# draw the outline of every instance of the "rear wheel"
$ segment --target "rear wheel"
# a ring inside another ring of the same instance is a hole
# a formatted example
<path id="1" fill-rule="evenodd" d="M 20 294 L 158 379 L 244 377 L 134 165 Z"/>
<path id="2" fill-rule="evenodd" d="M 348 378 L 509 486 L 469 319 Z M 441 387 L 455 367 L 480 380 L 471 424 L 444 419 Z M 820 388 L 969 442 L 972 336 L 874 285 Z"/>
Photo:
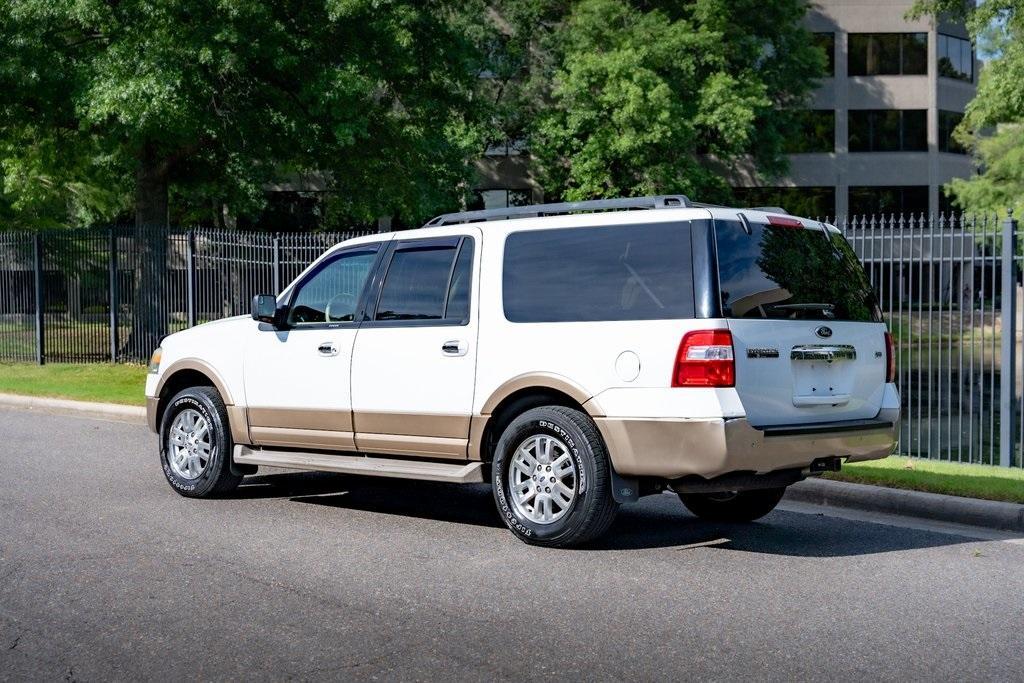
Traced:
<path id="1" fill-rule="evenodd" d="M 760 518 L 771 512 L 781 500 L 787 487 L 765 489 L 708 493 L 678 493 L 679 497 L 685 506 L 695 515 L 706 520 L 724 522 L 749 522 Z"/>
<path id="2" fill-rule="evenodd" d="M 528 410 L 511 422 L 499 440 L 492 469 L 492 480 L 496 504 L 505 523 L 518 538 L 531 544 L 555 547 L 568 547 L 589 541 L 604 533 L 613 521 L 618 507 L 612 496 L 610 462 L 602 440 L 592 420 L 580 411 L 560 406 L 547 406 Z"/>

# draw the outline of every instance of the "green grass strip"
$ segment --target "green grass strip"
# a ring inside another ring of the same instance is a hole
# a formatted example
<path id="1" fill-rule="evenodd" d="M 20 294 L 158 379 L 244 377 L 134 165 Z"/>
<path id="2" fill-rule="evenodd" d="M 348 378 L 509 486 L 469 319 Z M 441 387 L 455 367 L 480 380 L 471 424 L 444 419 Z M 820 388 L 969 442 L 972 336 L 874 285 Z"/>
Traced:
<path id="1" fill-rule="evenodd" d="M 1007 468 L 976 464 L 965 464 L 893 456 L 880 460 L 844 465 L 841 472 L 826 474 L 827 479 L 975 498 L 1018 503 L 1024 503 L 1024 471 L 1020 468 Z"/>
<path id="2" fill-rule="evenodd" d="M 145 405 L 144 389 L 147 370 L 145 366 L 122 364 L 63 364 L 57 363 L 43 365 L 2 363 L 0 367 L 0 392 L 34 396 L 137 405 Z"/>

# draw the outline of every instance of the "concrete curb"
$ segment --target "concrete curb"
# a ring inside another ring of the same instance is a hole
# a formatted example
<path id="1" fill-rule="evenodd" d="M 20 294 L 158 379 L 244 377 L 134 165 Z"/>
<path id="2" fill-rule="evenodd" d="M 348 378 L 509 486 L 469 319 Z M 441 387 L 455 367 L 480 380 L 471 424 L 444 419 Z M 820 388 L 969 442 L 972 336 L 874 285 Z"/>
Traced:
<path id="1" fill-rule="evenodd" d="M 817 479 L 809 479 L 789 487 L 784 500 L 834 507 L 906 516 L 958 524 L 1024 533 L 1024 505 L 851 483 Z"/>
<path id="2" fill-rule="evenodd" d="M 39 411 L 54 414 L 60 414 L 120 421 L 136 424 L 146 424 L 146 411 L 143 407 L 39 397 L 0 393 L 0 407 L 14 408 Z"/>

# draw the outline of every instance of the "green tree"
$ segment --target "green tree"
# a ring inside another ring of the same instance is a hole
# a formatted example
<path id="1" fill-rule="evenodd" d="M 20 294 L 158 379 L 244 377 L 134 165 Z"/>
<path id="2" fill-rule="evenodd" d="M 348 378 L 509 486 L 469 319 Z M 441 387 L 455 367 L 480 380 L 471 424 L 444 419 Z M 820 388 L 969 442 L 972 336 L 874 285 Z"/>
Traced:
<path id="1" fill-rule="evenodd" d="M 965 21 L 969 32 L 979 51 L 989 56 L 980 72 L 976 97 L 968 104 L 963 120 L 954 133 L 957 140 L 972 152 L 979 173 L 967 179 L 954 179 L 947 187 L 961 209 L 976 213 L 1001 212 L 1008 208 L 1024 209 L 1024 75 L 1024 0 L 984 0 L 968 3 L 958 0 L 923 0 L 916 3 L 911 13 L 915 18 L 929 13 L 935 17 L 946 16 Z"/>
<path id="2" fill-rule="evenodd" d="M 727 173 L 741 163 L 752 164 L 767 178 L 786 170 L 782 144 L 793 123 L 793 111 L 804 105 L 824 67 L 824 55 L 801 24 L 808 7 L 804 0 L 783 0 L 767 3 L 751 0 L 642 1 L 584 0 L 571 3 L 533 3 L 536 12 L 549 19 L 534 26 L 536 46 L 525 87 L 532 110 L 525 128 L 531 150 L 538 162 L 542 183 L 549 195 L 573 199 L 681 191 L 711 201 L 729 198 Z"/>
<path id="3" fill-rule="evenodd" d="M 456 202 L 469 175 L 464 159 L 479 147 L 474 94 L 479 53 L 473 34 L 483 15 L 482 3 L 453 0 L 282 0 L 274 2 L 251 0 L 7 0 L 0 9 L 0 124 L 5 202 L 28 221 L 66 220 L 66 208 L 85 218 L 132 209 L 140 225 L 166 226 L 169 213 L 220 221 L 225 209 L 236 214 L 260 206 L 266 182 L 316 172 L 343 200 L 352 220 L 369 221 L 382 214 L 418 218 Z"/>
<path id="4" fill-rule="evenodd" d="M 149 233 L 166 229 L 170 216 L 221 222 L 226 211 L 236 215 L 259 208 L 267 182 L 316 174 L 337 198 L 333 210 L 355 221 L 368 222 L 384 214 L 415 220 L 459 201 L 471 176 L 465 159 L 481 146 L 475 94 L 484 6 L 476 0 L 318 0 L 6 0 L 0 7 L 0 149 L 3 174 L 1 212 L 22 226 L 110 218 L 126 210 L 134 213 L 141 251 L 140 279 L 136 287 L 135 333 L 145 335 L 151 347 L 165 327 L 157 312 L 159 276 L 166 261 L 164 242 Z"/>

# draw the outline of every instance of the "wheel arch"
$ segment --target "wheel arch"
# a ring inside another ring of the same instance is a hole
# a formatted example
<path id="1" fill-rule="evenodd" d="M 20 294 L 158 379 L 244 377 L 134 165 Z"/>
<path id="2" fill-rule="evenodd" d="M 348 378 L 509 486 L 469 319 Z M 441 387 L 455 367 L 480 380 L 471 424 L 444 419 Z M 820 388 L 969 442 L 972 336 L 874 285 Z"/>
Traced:
<path id="1" fill-rule="evenodd" d="M 230 407 L 234 406 L 234 401 L 223 380 L 209 364 L 196 359 L 184 359 L 175 362 L 165 371 L 156 388 L 157 406 L 154 423 L 154 431 L 159 429 L 167 403 L 170 398 L 186 388 L 203 386 L 214 388 L 229 409 L 229 418 L 231 413 Z"/>
<path id="2" fill-rule="evenodd" d="M 494 449 L 503 431 L 516 416 L 530 409 L 546 405 L 558 405 L 582 411 L 593 417 L 604 416 L 603 412 L 591 394 L 578 385 L 563 377 L 545 373 L 518 376 L 499 387 L 485 402 L 480 415 L 472 419 L 469 458 L 489 462 L 493 459 Z"/>

